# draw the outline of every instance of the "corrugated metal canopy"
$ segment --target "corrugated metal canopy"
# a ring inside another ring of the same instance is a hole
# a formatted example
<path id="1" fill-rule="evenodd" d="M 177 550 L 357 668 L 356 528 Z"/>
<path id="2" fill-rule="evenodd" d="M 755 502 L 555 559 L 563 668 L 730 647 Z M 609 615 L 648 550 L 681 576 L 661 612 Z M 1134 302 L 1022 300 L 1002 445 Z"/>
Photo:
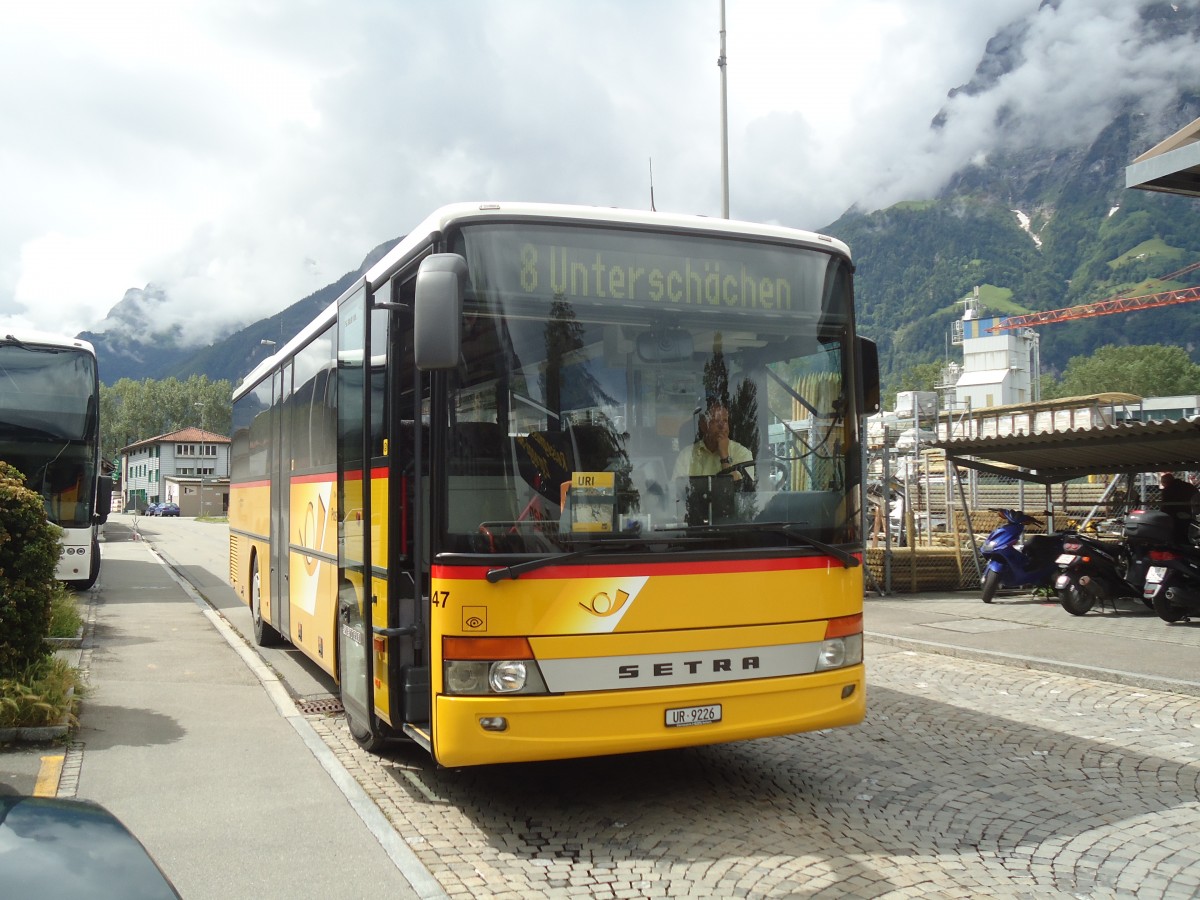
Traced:
<path id="1" fill-rule="evenodd" d="M 956 439 L 935 441 L 930 446 L 944 451 L 947 459 L 961 466 L 994 472 L 1044 484 L 1051 484 L 1089 475 L 1200 469 L 1200 419 L 1170 422 L 1132 422 L 1108 426 L 1024 435 Z"/>
<path id="2" fill-rule="evenodd" d="M 1200 119 L 1197 119 L 1134 160 L 1126 169 L 1126 187 L 1200 197 Z"/>

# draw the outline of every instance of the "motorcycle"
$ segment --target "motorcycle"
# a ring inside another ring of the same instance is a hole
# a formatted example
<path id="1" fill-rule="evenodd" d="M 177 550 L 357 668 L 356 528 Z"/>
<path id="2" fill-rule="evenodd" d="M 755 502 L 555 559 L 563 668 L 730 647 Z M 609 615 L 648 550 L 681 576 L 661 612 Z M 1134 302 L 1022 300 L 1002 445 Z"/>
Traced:
<path id="1" fill-rule="evenodd" d="M 1190 538 L 1195 538 L 1196 526 L 1191 524 L 1187 539 L 1181 539 L 1174 517 L 1165 512 L 1153 510 L 1146 511 L 1136 510 L 1127 517 L 1125 529 L 1128 540 L 1138 541 L 1145 545 L 1149 563 L 1143 589 L 1143 598 L 1163 621 L 1170 623 L 1176 622 L 1192 614 L 1200 613 L 1200 550 Z"/>
<path id="2" fill-rule="evenodd" d="M 1106 541 L 1083 534 L 1070 534 L 1064 538 L 1062 553 L 1056 560 L 1059 571 L 1053 582 L 1061 607 L 1072 615 L 1081 616 L 1087 613 L 1098 603 L 1102 606 L 1118 597 L 1134 597 L 1142 599 L 1144 582 L 1150 562 L 1147 553 L 1135 551 L 1124 541 Z"/>
<path id="3" fill-rule="evenodd" d="M 1064 537 L 1063 533 L 1031 535 L 1026 541 L 1021 541 L 1027 526 L 1042 526 L 1041 522 L 1021 511 L 1008 509 L 991 509 L 1005 520 L 989 534 L 981 549 L 981 555 L 988 561 L 982 580 L 982 601 L 990 604 L 998 589 L 1023 586 L 1048 587 L 1058 569 L 1056 561 L 1062 552 Z"/>

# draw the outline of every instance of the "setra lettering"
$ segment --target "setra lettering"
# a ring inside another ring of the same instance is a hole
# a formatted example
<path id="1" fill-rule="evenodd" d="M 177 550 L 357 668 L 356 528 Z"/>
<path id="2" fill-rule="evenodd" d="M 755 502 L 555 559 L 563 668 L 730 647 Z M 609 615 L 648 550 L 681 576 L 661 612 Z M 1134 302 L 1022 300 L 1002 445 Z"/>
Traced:
<path id="1" fill-rule="evenodd" d="M 733 673 L 736 669 L 744 672 L 758 670 L 762 661 L 756 656 L 747 656 L 739 658 L 716 658 L 709 660 L 686 660 L 679 662 L 656 662 L 645 668 L 636 664 L 622 664 L 617 667 L 619 679 L 668 678 L 683 672 L 689 675 Z"/>

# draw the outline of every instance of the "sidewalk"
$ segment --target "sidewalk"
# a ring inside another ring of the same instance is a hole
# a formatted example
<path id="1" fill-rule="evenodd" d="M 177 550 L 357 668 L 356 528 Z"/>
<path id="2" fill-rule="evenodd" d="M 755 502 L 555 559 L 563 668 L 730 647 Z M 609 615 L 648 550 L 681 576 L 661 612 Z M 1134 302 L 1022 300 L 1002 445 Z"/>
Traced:
<path id="1" fill-rule="evenodd" d="M 80 727 L 68 749 L 57 795 L 93 799 L 110 808 L 141 840 L 184 895 L 190 898 L 367 896 L 381 889 L 396 897 L 439 896 L 441 890 L 387 823 L 379 812 L 299 713 L 274 675 L 219 616 L 173 576 L 152 551 L 125 526 L 109 524 L 104 563 L 81 660 L 91 690 L 80 706 Z M 312 865 L 315 859 L 338 860 L 336 865 Z"/>
<path id="2" fill-rule="evenodd" d="M 1071 616 L 1053 599 L 1032 596 L 1030 592 L 1002 592 L 991 605 L 981 602 L 978 590 L 878 597 L 868 594 L 864 604 L 864 618 L 868 647 L 873 642 L 910 650 L 943 654 L 1113 682 L 1131 686 L 1200 696 L 1200 621 L 1167 624 L 1136 599 L 1118 600 L 1115 609 L 1094 609 L 1085 616 Z"/>

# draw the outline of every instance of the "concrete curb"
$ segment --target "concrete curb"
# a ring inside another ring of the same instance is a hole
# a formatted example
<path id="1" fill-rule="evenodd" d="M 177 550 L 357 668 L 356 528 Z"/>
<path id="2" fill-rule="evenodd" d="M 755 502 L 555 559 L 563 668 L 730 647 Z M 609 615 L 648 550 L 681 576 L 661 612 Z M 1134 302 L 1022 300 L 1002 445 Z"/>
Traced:
<path id="1" fill-rule="evenodd" d="M 0 729 L 0 742 L 24 743 L 35 744 L 56 741 L 66 736 L 73 726 L 65 724 L 48 726 L 36 726 L 5 728 Z"/>
<path id="2" fill-rule="evenodd" d="M 1196 696 L 1200 696 L 1200 682 L 1178 679 L 1169 679 L 1099 667 L 1077 665 L 1043 658 L 967 648 L 936 642 L 920 640 L 867 631 L 865 635 L 868 639 L 909 651 L 935 654 L 1032 670 L 1043 671 L 1134 687 Z"/>

